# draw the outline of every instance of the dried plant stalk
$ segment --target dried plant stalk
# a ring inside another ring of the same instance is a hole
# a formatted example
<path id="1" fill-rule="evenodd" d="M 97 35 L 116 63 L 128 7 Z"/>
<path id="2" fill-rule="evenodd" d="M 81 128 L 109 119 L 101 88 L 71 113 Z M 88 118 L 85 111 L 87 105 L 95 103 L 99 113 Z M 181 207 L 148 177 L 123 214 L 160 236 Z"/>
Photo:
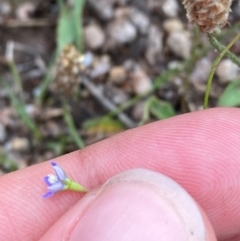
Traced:
<path id="1" fill-rule="evenodd" d="M 232 0 L 183 0 L 183 4 L 187 11 L 187 16 L 190 21 L 193 22 L 198 25 L 199 29 L 203 32 L 209 33 L 210 34 L 215 33 L 219 33 L 223 27 L 227 24 L 228 15 L 231 10 L 230 8 Z"/>

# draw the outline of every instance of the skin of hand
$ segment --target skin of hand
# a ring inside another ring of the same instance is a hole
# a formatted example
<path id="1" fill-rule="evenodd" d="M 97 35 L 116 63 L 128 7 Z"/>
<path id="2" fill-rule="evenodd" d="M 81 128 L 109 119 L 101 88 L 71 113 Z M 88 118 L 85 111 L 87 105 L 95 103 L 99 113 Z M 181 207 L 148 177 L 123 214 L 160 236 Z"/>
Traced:
<path id="1" fill-rule="evenodd" d="M 43 240 L 84 240 L 93 241 L 104 240 L 159 240 L 159 235 L 165 240 L 176 240 L 215 240 L 226 241 L 240 241 L 240 235 L 240 110 L 235 108 L 216 108 L 182 115 L 150 124 L 124 132 L 78 151 L 56 158 L 55 161 L 65 170 L 69 177 L 85 186 L 91 191 L 83 198 L 83 194 L 71 192 L 59 192 L 47 200 L 40 197 L 47 191 L 42 179 L 46 174 L 52 173 L 51 166 L 46 162 L 26 168 L 22 170 L 5 175 L 0 178 L 0 240 L 5 241 L 21 240 L 28 241 Z M 184 235 L 188 224 L 178 221 L 188 215 L 193 218 L 189 225 L 203 224 L 200 233 L 206 233 L 205 238 L 192 237 Z M 166 196 L 171 195 L 174 184 L 182 185 L 173 189 L 178 191 L 174 202 L 166 200 Z M 178 218 L 180 209 L 185 210 L 181 203 L 181 199 L 184 205 L 188 204 L 187 212 Z M 155 172 L 151 175 L 146 171 L 140 169 L 124 172 L 134 168 L 144 168 Z M 179 209 L 172 205 L 178 203 Z M 103 185 L 111 177 L 111 181 Z M 184 188 L 191 196 L 185 193 Z"/>

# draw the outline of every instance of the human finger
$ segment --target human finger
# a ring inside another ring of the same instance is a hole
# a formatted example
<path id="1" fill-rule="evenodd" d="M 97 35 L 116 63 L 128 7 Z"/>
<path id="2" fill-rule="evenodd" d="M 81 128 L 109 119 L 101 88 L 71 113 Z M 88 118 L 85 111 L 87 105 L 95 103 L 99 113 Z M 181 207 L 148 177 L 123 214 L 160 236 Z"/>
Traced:
<path id="1" fill-rule="evenodd" d="M 91 191 L 71 209 L 62 216 L 47 232 L 39 241 L 67 240 L 72 241 L 100 241 L 105 240 L 109 241 L 128 240 L 147 241 L 145 240 L 188 241 L 197 241 L 201 240 L 210 241 L 216 241 L 216 237 L 209 221 L 206 216 L 189 194 L 183 188 L 170 178 L 158 173 L 144 169 L 132 169 L 116 175 L 108 181 L 101 187 L 96 190 Z"/>
<path id="2" fill-rule="evenodd" d="M 141 167 L 161 172 L 175 180 L 185 188 L 204 209 L 212 224 L 219 240 L 223 240 L 240 235 L 240 209 L 239 204 L 240 194 L 239 175 L 240 171 L 239 162 L 240 151 L 239 147 L 240 123 L 239 125 L 240 113 L 239 109 L 230 109 L 219 108 L 183 115 L 130 130 L 76 152 L 55 159 L 66 171 L 71 177 L 91 189 L 96 187 L 104 182 L 110 177 L 127 169 Z M 0 236 L 7 238 L 2 240 L 14 240 L 18 237 L 23 240 L 37 240 L 64 213 L 81 198 L 81 194 L 71 193 L 60 193 L 48 200 L 41 200 L 40 195 L 45 192 L 45 186 L 39 182 L 45 174 L 50 173 L 50 167 L 48 163 L 44 163 L 20 171 L 3 176 L 0 180 L 0 193 L 4 193 L 4 198 L 1 198 L 0 223 L 1 227 Z"/>

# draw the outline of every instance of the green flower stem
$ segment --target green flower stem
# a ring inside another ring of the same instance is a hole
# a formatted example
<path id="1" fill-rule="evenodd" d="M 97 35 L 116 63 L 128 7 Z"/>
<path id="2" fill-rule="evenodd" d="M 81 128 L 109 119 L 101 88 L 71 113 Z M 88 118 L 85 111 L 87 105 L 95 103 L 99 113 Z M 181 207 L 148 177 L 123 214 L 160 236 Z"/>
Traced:
<path id="1" fill-rule="evenodd" d="M 204 108 L 205 110 L 208 106 L 208 103 L 211 87 L 214 74 L 216 70 L 217 66 L 222 58 L 223 58 L 223 56 L 229 52 L 230 54 L 229 50 L 233 45 L 240 37 L 240 33 L 233 38 L 233 40 L 225 47 L 224 47 L 220 54 L 215 60 L 212 65 L 210 74 L 208 78 L 206 92 L 205 91 L 204 104 Z M 240 68 L 240 61 L 238 65 Z M 235 54 L 234 56 L 236 57 Z"/>
<path id="2" fill-rule="evenodd" d="M 218 50 L 220 52 L 224 51 L 226 47 L 218 42 L 217 37 L 216 39 L 215 34 L 209 34 L 208 37 L 210 42 L 212 46 Z M 236 64 L 237 64 L 240 69 L 240 59 L 235 55 L 233 53 L 229 51 L 229 49 L 228 47 L 226 53 L 225 51 L 226 56 L 230 59 Z"/>
<path id="3" fill-rule="evenodd" d="M 65 183 L 67 186 L 66 190 L 68 190 L 80 192 L 88 192 L 88 190 L 86 188 L 79 184 L 75 182 L 70 179 L 68 179 L 64 182 L 67 182 Z"/>

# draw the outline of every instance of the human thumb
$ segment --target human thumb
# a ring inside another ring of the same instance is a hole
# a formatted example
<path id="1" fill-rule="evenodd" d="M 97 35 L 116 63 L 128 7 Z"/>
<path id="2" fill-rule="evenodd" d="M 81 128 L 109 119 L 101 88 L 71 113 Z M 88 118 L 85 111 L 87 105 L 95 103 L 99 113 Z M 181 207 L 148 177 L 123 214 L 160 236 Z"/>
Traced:
<path id="1" fill-rule="evenodd" d="M 61 240 L 78 241 L 141 241 L 146 240 L 157 241 L 161 240 L 172 241 L 211 241 L 216 240 L 212 227 L 205 214 L 192 198 L 181 186 L 171 179 L 166 176 L 152 171 L 141 169 L 132 169 L 119 174 L 111 178 L 102 186 L 90 192 L 86 195 L 72 208 L 59 219 L 47 232 L 41 239 L 41 241 L 57 241 Z"/>

